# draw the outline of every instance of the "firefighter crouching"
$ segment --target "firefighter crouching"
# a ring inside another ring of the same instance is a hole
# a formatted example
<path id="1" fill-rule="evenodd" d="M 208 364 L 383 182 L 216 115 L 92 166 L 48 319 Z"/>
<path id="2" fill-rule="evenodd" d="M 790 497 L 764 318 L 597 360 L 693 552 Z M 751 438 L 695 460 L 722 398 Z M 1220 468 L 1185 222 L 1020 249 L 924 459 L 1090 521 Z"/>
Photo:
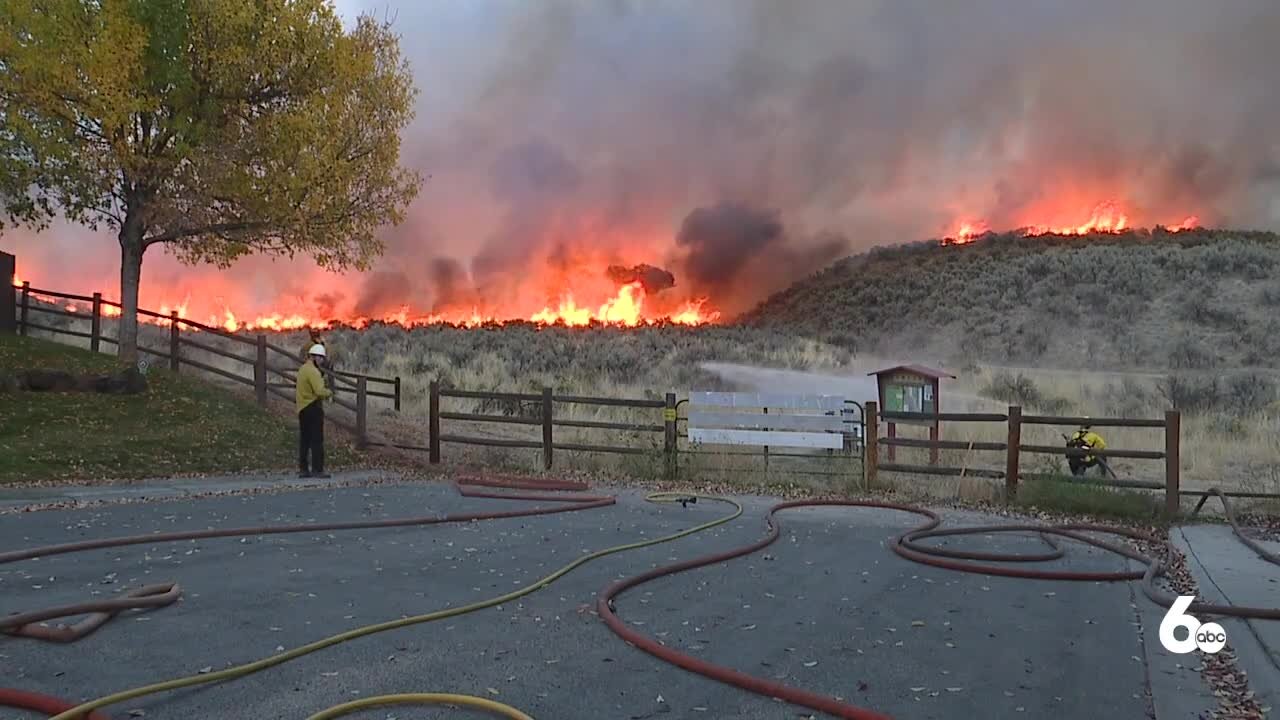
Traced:
<path id="1" fill-rule="evenodd" d="M 1092 430 L 1090 424 L 1085 423 L 1067 440 L 1067 448 L 1072 449 L 1097 450 L 1105 450 L 1106 444 L 1103 438 L 1097 433 Z M 1107 470 L 1105 461 L 1101 457 L 1091 454 L 1080 455 L 1068 455 L 1068 463 L 1072 475 L 1079 477 L 1084 476 L 1090 468 L 1097 467 L 1099 475 L 1106 476 Z"/>

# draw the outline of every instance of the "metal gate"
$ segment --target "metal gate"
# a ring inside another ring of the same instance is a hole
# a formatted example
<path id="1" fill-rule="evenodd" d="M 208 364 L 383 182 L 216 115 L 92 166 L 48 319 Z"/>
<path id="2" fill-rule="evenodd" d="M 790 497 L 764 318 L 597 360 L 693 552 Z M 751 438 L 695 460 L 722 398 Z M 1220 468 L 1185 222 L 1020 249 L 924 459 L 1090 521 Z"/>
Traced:
<path id="1" fill-rule="evenodd" d="M 812 450 L 808 452 L 771 448 L 766 442 L 775 425 L 792 430 L 805 428 L 787 421 L 788 415 L 779 415 L 776 420 L 768 419 L 771 401 L 784 406 L 787 398 L 796 399 L 807 396 L 790 396 L 762 393 L 703 393 L 691 392 L 690 396 L 680 400 L 676 405 L 678 447 L 676 456 L 760 457 L 765 472 L 793 473 L 803 475 L 865 479 L 866 436 L 865 410 L 860 402 L 844 399 L 839 404 L 839 409 L 829 409 L 825 415 L 838 414 L 840 419 L 834 423 L 841 427 L 839 447 L 820 442 L 812 444 L 803 441 L 799 444 Z M 738 447 L 754 446 L 753 450 L 725 450 L 709 451 L 693 446 L 690 436 L 689 413 L 690 398 L 706 399 L 710 395 L 739 395 L 745 400 L 739 407 L 760 408 L 761 414 L 742 413 L 742 417 L 755 420 L 739 426 L 747 430 L 707 430 L 702 433 L 717 433 L 717 443 Z M 784 458 L 813 460 L 829 459 L 832 469 L 816 470 L 786 468 L 770 461 Z M 743 435 L 740 441 L 729 440 L 735 432 Z M 681 407 L 687 408 L 683 414 L 679 411 Z M 677 474 L 681 468 L 677 459 Z M 823 415 L 810 415 L 811 419 Z"/>

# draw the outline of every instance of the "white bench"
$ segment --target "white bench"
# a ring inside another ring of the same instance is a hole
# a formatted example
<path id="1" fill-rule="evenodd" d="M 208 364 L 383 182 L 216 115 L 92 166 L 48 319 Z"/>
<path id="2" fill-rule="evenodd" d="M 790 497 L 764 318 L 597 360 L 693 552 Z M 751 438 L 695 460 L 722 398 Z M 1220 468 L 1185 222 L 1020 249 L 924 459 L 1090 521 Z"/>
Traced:
<path id="1" fill-rule="evenodd" d="M 845 425 L 845 397 L 832 395 L 794 395 L 766 393 L 690 392 L 687 420 L 687 434 L 690 442 L 706 445 L 739 445 L 837 450 L 845 449 L 845 434 L 857 436 L 856 425 Z"/>

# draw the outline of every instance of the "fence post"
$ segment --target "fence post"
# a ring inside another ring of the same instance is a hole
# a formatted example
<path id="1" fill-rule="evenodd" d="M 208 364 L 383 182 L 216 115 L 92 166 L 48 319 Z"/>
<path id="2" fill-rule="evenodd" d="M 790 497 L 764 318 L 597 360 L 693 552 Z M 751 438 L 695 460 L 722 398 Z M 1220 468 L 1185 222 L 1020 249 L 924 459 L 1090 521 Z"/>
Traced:
<path id="1" fill-rule="evenodd" d="M 1165 448 L 1166 482 L 1165 514 L 1167 519 L 1172 520 L 1176 517 L 1180 509 L 1180 412 L 1176 410 L 1170 410 L 1165 413 Z"/>
<path id="2" fill-rule="evenodd" d="M 178 322 L 179 319 L 177 311 L 171 311 L 170 316 L 171 323 L 170 342 L 170 370 L 176 373 L 179 372 L 180 362 L 180 330 Z"/>
<path id="3" fill-rule="evenodd" d="M 439 389 L 439 383 L 436 379 L 429 382 L 429 462 L 436 465 L 441 461 Z"/>
<path id="4" fill-rule="evenodd" d="M 3 284 L 4 294 L 0 296 L 0 334 L 14 334 L 16 330 L 16 318 L 15 289 L 13 281 L 16 270 L 16 258 L 11 254 L 0 252 L 0 280 Z"/>
<path id="5" fill-rule="evenodd" d="M 1020 471 L 1019 467 L 1021 436 L 1021 424 L 1022 410 L 1020 406 L 1009 406 L 1008 411 L 1008 427 L 1006 473 L 1005 484 L 1006 488 L 1006 501 L 1012 501 L 1016 495 Z"/>
<path id="6" fill-rule="evenodd" d="M 400 376 L 394 376 L 394 409 L 397 413 L 401 411 L 401 380 Z"/>
<path id="7" fill-rule="evenodd" d="M 264 407 L 267 403 L 268 395 L 267 350 L 266 336 L 259 333 L 256 337 L 256 358 L 254 366 L 254 378 L 255 390 L 258 404 Z"/>
<path id="8" fill-rule="evenodd" d="M 364 450 L 367 446 L 367 379 L 364 375 L 357 378 L 357 386 L 356 390 L 357 400 L 356 408 L 357 448 Z"/>
<path id="9" fill-rule="evenodd" d="M 22 284 L 22 289 L 20 307 L 19 333 L 24 336 L 28 335 L 28 322 L 30 299 L 30 282 L 25 280 Z"/>
<path id="10" fill-rule="evenodd" d="M 937 444 L 940 438 L 940 432 L 939 425 L 936 421 L 929 427 L 930 451 L 929 465 L 936 466 L 939 461 L 939 448 Z"/>
<path id="11" fill-rule="evenodd" d="M 865 406 L 864 427 L 864 483 L 867 490 L 872 489 L 876 483 L 878 472 L 878 438 L 879 428 L 877 403 L 873 401 L 868 401 Z"/>
<path id="12" fill-rule="evenodd" d="M 95 353 L 100 352 L 101 329 L 101 317 L 102 297 L 100 292 L 94 292 L 93 297 L 92 308 L 90 350 Z"/>
<path id="13" fill-rule="evenodd" d="M 677 426 L 676 393 L 669 392 L 665 394 L 664 421 L 664 449 L 666 480 L 671 481 L 676 479 L 678 472 L 677 447 Z"/>
<path id="14" fill-rule="evenodd" d="M 542 436 L 544 469 L 551 470 L 553 462 L 553 427 L 552 388 L 544 387 L 542 393 Z"/>

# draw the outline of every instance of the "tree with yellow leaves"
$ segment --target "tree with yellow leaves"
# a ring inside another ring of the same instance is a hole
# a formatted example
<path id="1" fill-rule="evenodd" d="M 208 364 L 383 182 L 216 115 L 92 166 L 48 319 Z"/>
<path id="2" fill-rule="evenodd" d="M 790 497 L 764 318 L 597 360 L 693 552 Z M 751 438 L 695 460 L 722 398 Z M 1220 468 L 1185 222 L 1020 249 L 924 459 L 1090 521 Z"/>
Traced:
<path id="1" fill-rule="evenodd" d="M 363 15 L 348 32 L 329 0 L 4 0 L 0 5 L 0 209 L 10 222 L 44 229 L 53 217 L 115 232 L 121 251 L 120 359 L 137 361 L 137 301 L 143 255 L 150 246 L 162 245 L 186 262 L 229 266 L 236 258 L 255 253 L 311 255 L 322 268 L 365 268 L 383 249 L 376 230 L 399 222 L 422 182 L 417 173 L 399 166 L 400 132 L 412 118 L 416 90 L 390 25 Z"/>

